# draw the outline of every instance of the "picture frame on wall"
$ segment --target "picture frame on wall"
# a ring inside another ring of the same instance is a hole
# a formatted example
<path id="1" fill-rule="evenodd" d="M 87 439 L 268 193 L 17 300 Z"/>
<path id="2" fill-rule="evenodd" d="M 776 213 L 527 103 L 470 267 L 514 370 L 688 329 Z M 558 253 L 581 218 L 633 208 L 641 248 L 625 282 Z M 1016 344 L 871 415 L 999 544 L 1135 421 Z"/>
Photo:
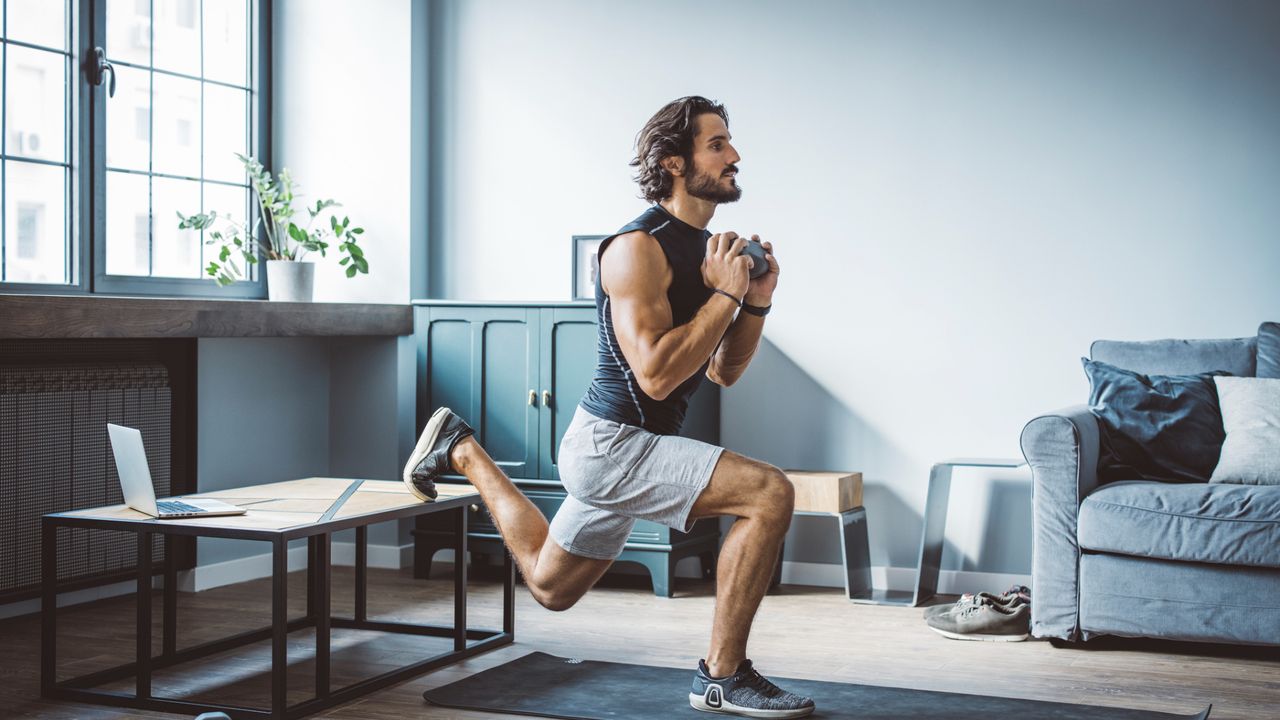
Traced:
<path id="1" fill-rule="evenodd" d="M 573 235 L 572 240 L 572 283 L 571 300 L 595 300 L 594 288 L 598 271 L 597 252 L 600 244 L 608 235 Z"/>

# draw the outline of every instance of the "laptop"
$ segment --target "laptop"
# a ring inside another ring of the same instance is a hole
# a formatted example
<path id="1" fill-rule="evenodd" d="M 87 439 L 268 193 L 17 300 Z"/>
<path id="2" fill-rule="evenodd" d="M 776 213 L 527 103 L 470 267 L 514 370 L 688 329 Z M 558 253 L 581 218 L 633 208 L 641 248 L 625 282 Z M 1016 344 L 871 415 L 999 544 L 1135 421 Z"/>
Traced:
<path id="1" fill-rule="evenodd" d="M 132 508 L 153 517 L 164 519 L 245 514 L 246 510 L 230 504 L 210 499 L 200 499 L 168 498 L 157 501 L 140 431 L 135 429 L 108 423 L 107 427 L 126 504 Z"/>

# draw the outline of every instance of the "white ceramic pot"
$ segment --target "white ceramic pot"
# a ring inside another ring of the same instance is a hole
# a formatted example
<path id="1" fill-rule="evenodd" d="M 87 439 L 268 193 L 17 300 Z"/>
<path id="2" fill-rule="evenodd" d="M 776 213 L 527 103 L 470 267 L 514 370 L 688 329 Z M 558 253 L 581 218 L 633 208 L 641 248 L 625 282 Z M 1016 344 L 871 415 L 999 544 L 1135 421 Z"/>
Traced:
<path id="1" fill-rule="evenodd" d="M 311 302 L 314 282 L 314 263 L 309 261 L 266 260 L 269 298 L 272 301 L 297 302 Z"/>

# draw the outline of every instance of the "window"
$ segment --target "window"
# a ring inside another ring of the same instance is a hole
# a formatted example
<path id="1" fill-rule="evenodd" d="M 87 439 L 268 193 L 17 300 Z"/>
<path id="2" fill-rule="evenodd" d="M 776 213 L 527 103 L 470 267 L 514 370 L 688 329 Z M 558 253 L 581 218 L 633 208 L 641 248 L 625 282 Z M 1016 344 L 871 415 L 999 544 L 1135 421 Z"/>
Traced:
<path id="1" fill-rule="evenodd" d="M 269 35 L 269 0 L 0 0 L 0 92 L 4 109 L 0 129 L 0 291 L 145 293 L 263 297 L 259 278 L 218 289 L 202 270 L 217 251 L 196 231 L 178 229 L 178 216 L 214 210 L 241 220 L 253 219 L 247 180 L 237 154 L 266 158 L 266 104 L 259 100 L 267 85 L 264 38 Z M 93 87 L 79 55 L 101 46 L 115 77 L 115 95 L 108 94 L 112 73 L 104 72 L 101 84 Z"/>
<path id="2" fill-rule="evenodd" d="M 68 9 L 63 0 L 4 0 L 3 17 L 0 21 L 0 67 L 4 111 L 0 119 L 0 237 L 0 282 L 64 286 L 72 281 L 70 177 L 72 164 L 69 127 L 71 55 Z"/>

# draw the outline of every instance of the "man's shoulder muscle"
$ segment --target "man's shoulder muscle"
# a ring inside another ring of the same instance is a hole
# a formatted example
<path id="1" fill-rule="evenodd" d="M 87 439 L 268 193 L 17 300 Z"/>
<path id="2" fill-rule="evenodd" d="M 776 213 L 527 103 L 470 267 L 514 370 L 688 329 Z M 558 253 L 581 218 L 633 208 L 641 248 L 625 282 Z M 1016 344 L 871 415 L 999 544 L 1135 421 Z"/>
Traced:
<path id="1" fill-rule="evenodd" d="M 611 241 L 606 254 L 600 257 L 601 282 L 606 294 L 623 293 L 628 295 L 653 293 L 656 289 L 665 292 L 671 281 L 671 267 L 657 239 L 644 230 L 636 230 L 618 236 Z"/>

